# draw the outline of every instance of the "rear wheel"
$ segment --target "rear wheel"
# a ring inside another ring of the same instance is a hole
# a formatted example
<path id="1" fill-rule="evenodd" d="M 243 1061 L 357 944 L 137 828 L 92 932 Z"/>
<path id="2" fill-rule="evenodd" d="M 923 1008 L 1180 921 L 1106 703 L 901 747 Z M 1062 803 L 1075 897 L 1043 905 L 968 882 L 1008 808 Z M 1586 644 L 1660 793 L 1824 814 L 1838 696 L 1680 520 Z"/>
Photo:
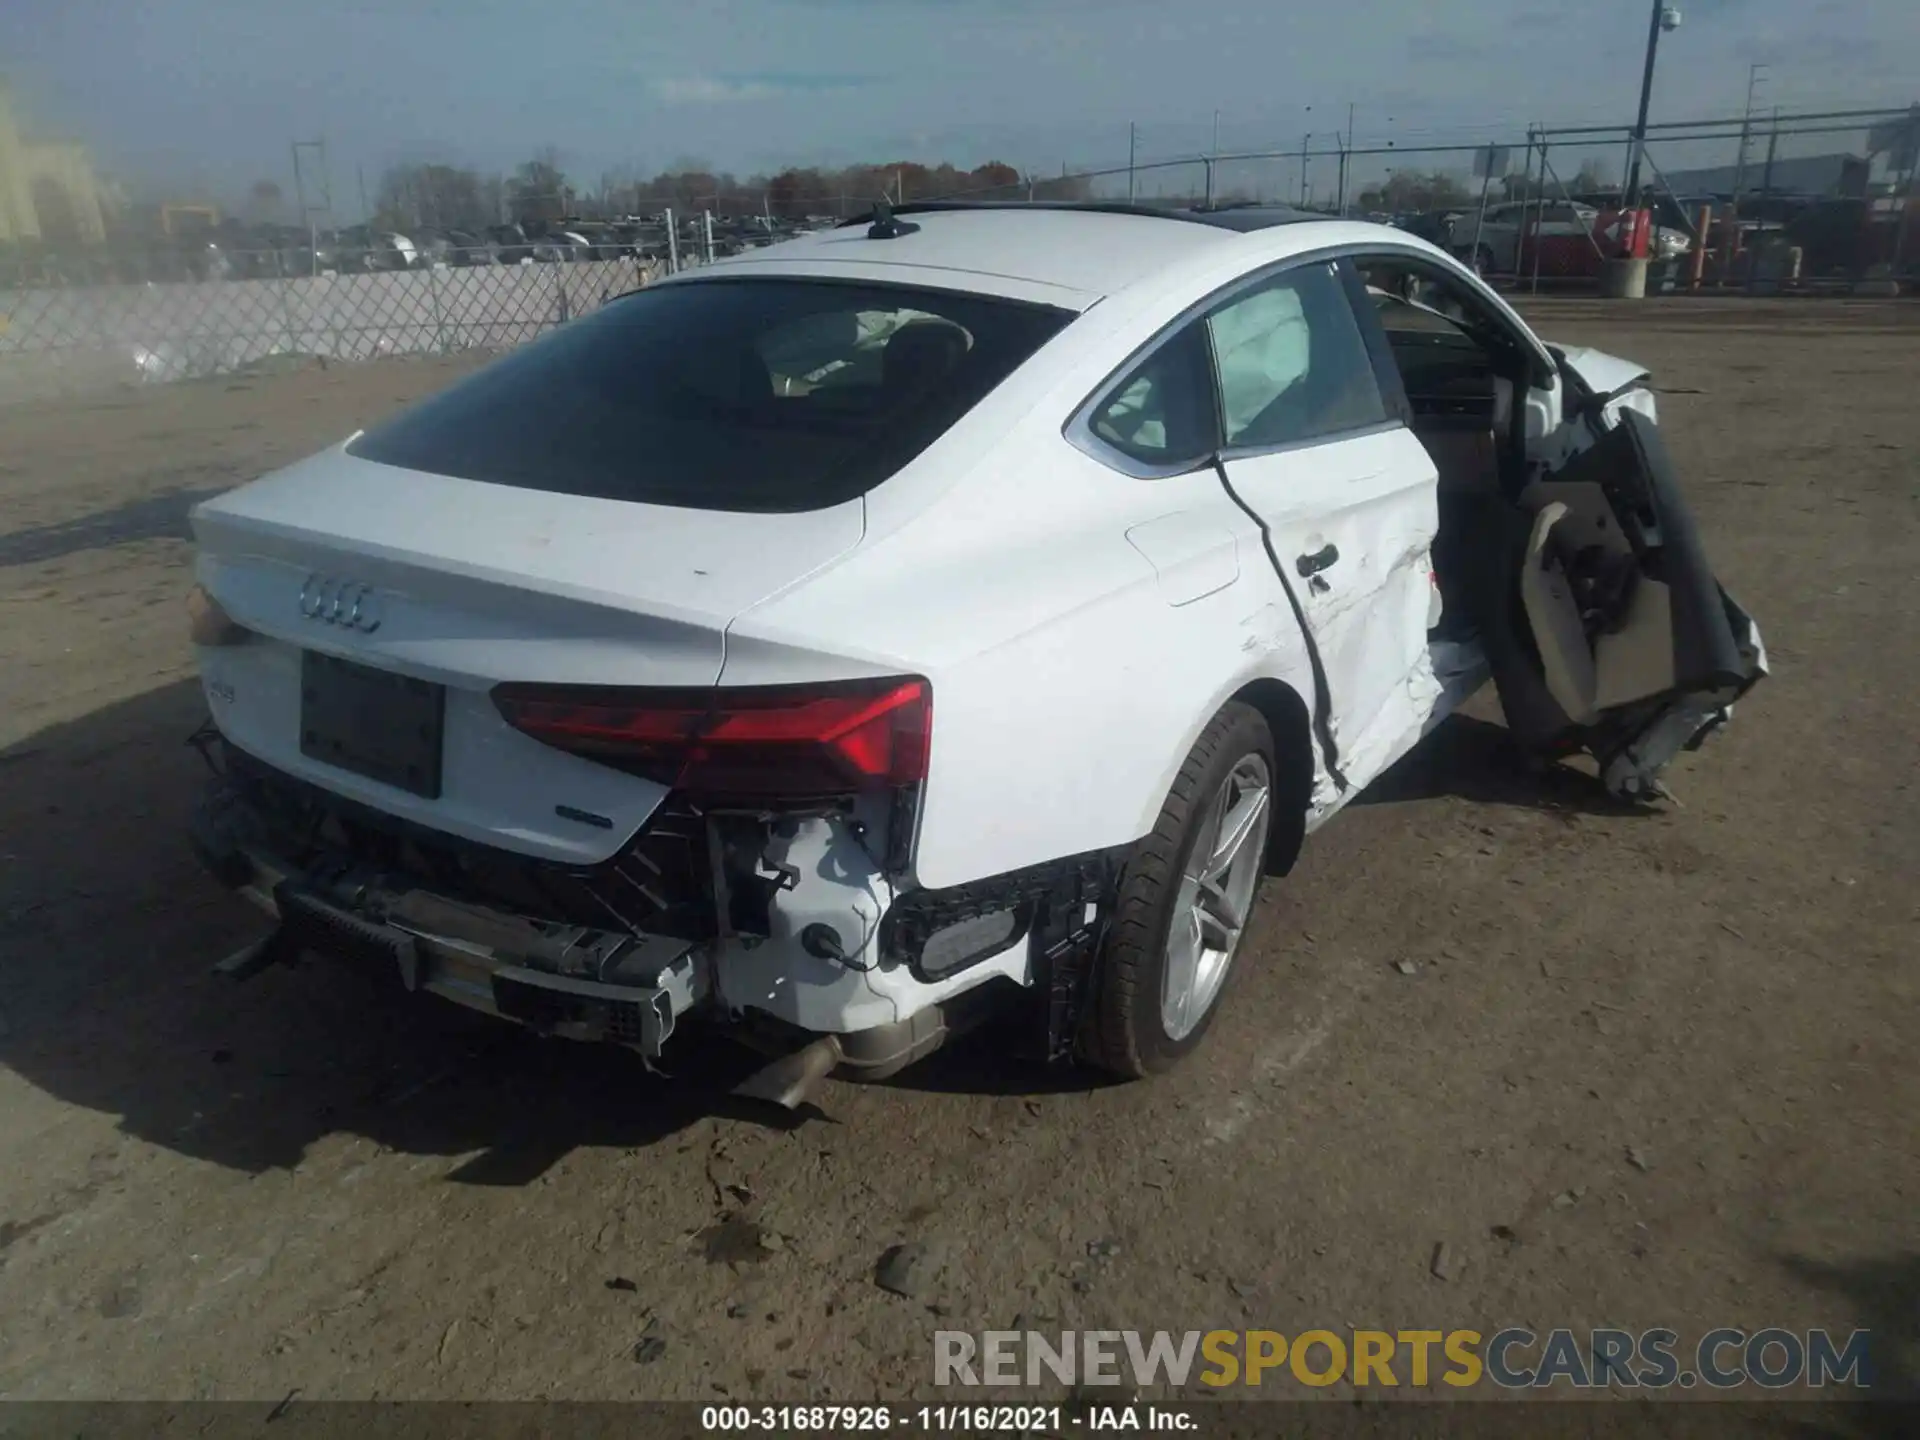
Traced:
<path id="1" fill-rule="evenodd" d="M 1273 739 L 1259 712 L 1235 702 L 1223 708 L 1195 743 L 1151 832 L 1137 847 L 1124 872 L 1081 1051 L 1090 1064 L 1133 1079 L 1164 1070 L 1198 1045 L 1219 1008 L 1265 867 L 1271 825 L 1276 768 Z"/>

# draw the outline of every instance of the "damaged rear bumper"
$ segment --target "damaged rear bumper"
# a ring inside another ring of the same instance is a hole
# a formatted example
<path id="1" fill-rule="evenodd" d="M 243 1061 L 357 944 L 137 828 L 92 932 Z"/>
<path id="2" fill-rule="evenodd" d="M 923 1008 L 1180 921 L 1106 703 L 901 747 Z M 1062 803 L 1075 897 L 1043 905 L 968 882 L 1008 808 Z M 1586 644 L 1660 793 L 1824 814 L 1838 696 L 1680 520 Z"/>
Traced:
<path id="1" fill-rule="evenodd" d="M 702 849 L 678 869 L 659 847 L 628 868 L 641 876 L 660 926 L 635 920 L 641 906 L 623 903 L 630 876 L 536 874 L 535 892 L 573 884 L 569 902 L 529 914 L 527 886 L 506 884 L 494 863 L 476 865 L 477 887 L 388 835 L 291 829 L 259 792 L 287 781 L 241 756 L 237 779 L 226 766 L 211 781 L 191 827 L 192 845 L 207 870 L 276 921 L 273 932 L 219 967 L 237 978 L 310 953 L 344 961 L 408 991 L 422 991 L 555 1037 L 620 1044 L 656 1058 L 690 1018 L 708 1021 L 763 1049 L 784 1053 L 831 1038 L 831 1068 L 883 1077 L 922 1057 L 983 1017 L 1018 985 L 1042 990 L 1046 1054 L 1067 1055 L 1086 996 L 1118 860 L 1087 856 L 945 892 L 876 893 L 868 880 L 845 884 L 848 850 L 826 822 L 782 823 L 762 862 L 767 870 L 799 876 L 747 906 L 729 902 L 727 880 Z M 859 943 L 822 948 L 808 933 L 824 923 Z M 674 893 L 691 877 L 714 877 L 694 894 Z M 591 923 L 612 897 L 622 912 Z M 712 924 L 689 925 L 704 907 Z"/>
<path id="2" fill-rule="evenodd" d="M 357 877 L 328 882 L 260 850 L 223 844 L 196 825 L 193 845 L 208 869 L 277 922 L 270 934 L 219 967 L 236 978 L 313 953 L 337 960 L 408 991 L 421 991 L 562 1038 L 619 1043 L 658 1056 L 681 1018 L 701 1007 L 710 993 L 710 963 L 699 945 L 663 937 L 577 930 L 555 934 L 521 918 L 468 906 L 422 891 L 391 888 Z"/>

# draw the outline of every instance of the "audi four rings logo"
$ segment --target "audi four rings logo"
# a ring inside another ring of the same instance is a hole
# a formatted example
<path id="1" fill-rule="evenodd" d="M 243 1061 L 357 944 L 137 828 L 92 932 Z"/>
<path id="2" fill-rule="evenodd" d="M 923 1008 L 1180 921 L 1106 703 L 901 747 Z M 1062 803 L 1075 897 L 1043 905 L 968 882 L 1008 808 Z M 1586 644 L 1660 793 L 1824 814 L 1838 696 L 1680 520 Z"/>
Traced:
<path id="1" fill-rule="evenodd" d="M 379 599 L 369 585 L 314 573 L 308 575 L 299 594 L 300 610 L 307 618 L 368 633 L 377 629 L 381 622 Z"/>

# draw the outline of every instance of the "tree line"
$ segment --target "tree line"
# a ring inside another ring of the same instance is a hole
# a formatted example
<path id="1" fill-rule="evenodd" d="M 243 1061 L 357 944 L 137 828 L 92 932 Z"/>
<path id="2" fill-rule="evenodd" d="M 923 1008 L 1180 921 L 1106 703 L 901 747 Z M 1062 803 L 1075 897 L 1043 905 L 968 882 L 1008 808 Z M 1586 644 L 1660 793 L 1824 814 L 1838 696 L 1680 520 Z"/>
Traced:
<path id="1" fill-rule="evenodd" d="M 807 167 L 741 177 L 686 159 L 647 177 L 628 169 L 608 170 L 589 183 L 568 174 L 557 152 L 548 147 L 507 174 L 490 176 L 472 168 L 436 163 L 394 165 L 383 173 L 371 200 L 373 226 L 405 232 L 409 227 L 473 231 L 508 222 L 537 227 L 566 218 L 603 219 L 672 209 L 683 214 L 709 210 L 721 217 L 761 215 L 791 220 L 863 210 L 882 198 L 894 202 L 963 194 L 994 198 L 1088 198 L 1090 182 L 1072 178 L 1029 181 L 1011 166 L 994 160 L 971 168 L 906 162 L 857 164 L 839 168 Z"/>
<path id="2" fill-rule="evenodd" d="M 1477 205 L 1481 194 L 1480 181 L 1442 170 L 1424 171 L 1407 169 L 1397 170 L 1381 182 L 1363 188 L 1356 199 L 1360 210 L 1397 213 L 1463 209 Z M 1495 182 L 1489 190 L 1489 201 L 1511 201 L 1558 197 L 1561 188 L 1551 180 L 1511 174 Z M 1578 194 L 1605 190 L 1615 183 L 1602 163 L 1590 160 L 1565 182 L 1568 193 Z"/>
<path id="3" fill-rule="evenodd" d="M 1031 178 L 999 160 L 972 167 L 903 161 L 831 167 L 791 167 L 775 173 L 738 176 L 688 158 L 648 176 L 627 167 L 605 171 L 589 183 L 568 173 L 558 152 L 548 146 L 504 175 L 443 163 L 409 163 L 388 167 L 370 198 L 371 222 L 376 228 L 478 231 L 509 221 L 536 229 L 565 218 L 602 219 L 672 210 L 689 216 L 707 210 L 722 218 L 759 215 L 788 220 L 859 213 L 881 198 L 892 201 L 964 196 L 992 199 L 1086 200 L 1093 197 L 1092 182 L 1083 177 Z M 1393 213 L 1466 208 L 1479 202 L 1480 182 L 1449 171 L 1402 169 L 1356 193 L 1358 209 Z M 1513 200 L 1558 194 L 1558 184 L 1509 175 L 1492 186 L 1492 199 Z M 1575 194 L 1604 189 L 1612 182 L 1602 166 L 1589 160 L 1566 184 Z M 279 197 L 279 186 L 262 181 L 249 197 L 256 211 Z M 1236 191 L 1218 197 L 1224 201 L 1261 199 Z"/>

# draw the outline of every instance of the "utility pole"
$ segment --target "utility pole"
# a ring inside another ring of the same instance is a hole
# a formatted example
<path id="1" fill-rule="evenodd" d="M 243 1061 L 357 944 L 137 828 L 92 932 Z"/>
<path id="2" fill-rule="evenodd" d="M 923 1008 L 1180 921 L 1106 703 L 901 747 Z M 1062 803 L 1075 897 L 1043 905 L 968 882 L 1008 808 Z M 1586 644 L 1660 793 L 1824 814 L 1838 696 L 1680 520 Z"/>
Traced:
<path id="1" fill-rule="evenodd" d="M 325 138 L 292 142 L 290 147 L 297 198 L 303 220 L 309 231 L 309 254 L 312 273 L 318 274 L 317 262 L 319 217 L 324 214 L 332 227 L 331 186 Z M 319 193 L 310 201 L 306 183 L 308 171 L 314 171 Z M 303 167 L 303 153 L 309 157 Z"/>
<path id="2" fill-rule="evenodd" d="M 1773 115 L 1765 164 L 1762 179 L 1761 196 L 1763 203 L 1770 194 L 1779 132 L 1779 109 L 1777 105 L 1773 107 Z"/>
<path id="3" fill-rule="evenodd" d="M 1896 189 L 1894 250 L 1892 260 L 1894 272 L 1899 274 L 1905 259 L 1916 168 L 1920 168 L 1920 154 L 1916 154 L 1913 127 L 1920 124 L 1920 115 L 1910 115 L 1905 143 L 1908 151 L 1908 162 L 1904 182 L 1897 185 Z"/>
<path id="4" fill-rule="evenodd" d="M 1731 214 L 1737 219 L 1744 182 L 1744 177 L 1749 148 L 1754 95 L 1757 84 L 1764 78 L 1761 73 L 1769 67 L 1761 63 L 1752 63 L 1749 68 L 1749 77 L 1739 145 L 1731 194 Z"/>
<path id="5" fill-rule="evenodd" d="M 1303 134 L 1301 150 L 1301 208 L 1306 208 L 1309 198 L 1308 163 L 1308 143 L 1312 132 Z"/>
<path id="6" fill-rule="evenodd" d="M 1354 129 L 1355 105 L 1349 102 L 1349 121 L 1340 162 L 1340 213 L 1343 219 L 1348 215 L 1348 197 L 1350 162 L 1350 153 L 1355 146 Z"/>
<path id="7" fill-rule="evenodd" d="M 1135 122 L 1129 122 L 1129 129 L 1128 200 L 1130 204 L 1134 203 L 1137 195 L 1135 166 L 1137 139 L 1137 128 Z"/>
<path id="8" fill-rule="evenodd" d="M 1640 194 L 1640 175 L 1659 38 L 1663 29 L 1676 28 L 1679 22 L 1679 10 L 1670 8 L 1666 0 L 1652 0 L 1642 84 L 1637 117 L 1632 139 L 1630 165 L 1623 198 L 1623 207 L 1630 210 L 1637 207 Z"/>
<path id="9" fill-rule="evenodd" d="M 1773 107 L 1773 115 L 1766 158 L 1762 176 L 1760 196 L 1763 208 L 1770 193 L 1779 132 L 1778 105 Z M 1745 287 L 1750 294 L 1756 287 L 1759 279 L 1756 254 L 1746 256 L 1746 274 Z M 1737 223 L 1734 234 L 1738 235 Z"/>
<path id="10" fill-rule="evenodd" d="M 1547 193 L 1546 184 L 1548 177 L 1552 175 L 1557 185 L 1557 176 L 1551 169 L 1548 157 L 1548 146 L 1547 133 L 1544 127 L 1539 128 L 1539 152 L 1541 168 L 1539 190 L 1539 203 L 1535 212 L 1535 227 L 1543 225 Z M 1533 248 L 1532 283 L 1532 292 L 1538 295 L 1542 247 L 1536 241 Z"/>
<path id="11" fill-rule="evenodd" d="M 1205 167 L 1205 204 L 1210 210 L 1215 201 L 1216 195 L 1215 177 L 1219 145 L 1220 110 L 1216 109 L 1213 113 L 1213 130 L 1212 145 Z"/>

